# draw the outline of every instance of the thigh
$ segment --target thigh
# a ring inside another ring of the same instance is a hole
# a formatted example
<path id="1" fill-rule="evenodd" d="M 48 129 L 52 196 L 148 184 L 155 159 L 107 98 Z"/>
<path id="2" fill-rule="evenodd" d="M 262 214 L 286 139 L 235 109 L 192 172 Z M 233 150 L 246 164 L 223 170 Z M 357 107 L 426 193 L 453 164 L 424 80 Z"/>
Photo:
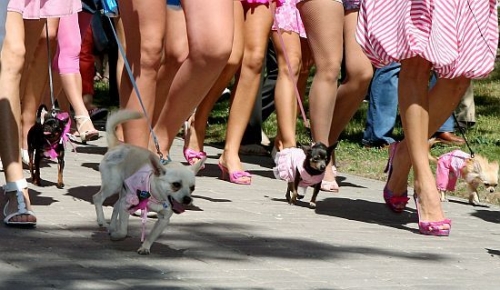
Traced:
<path id="1" fill-rule="evenodd" d="M 166 21 L 166 5 L 165 0 L 150 0 L 146 1 L 142 0 L 119 0 L 120 16 L 126 41 L 128 51 L 142 47 L 157 50 L 162 48 L 165 33 Z"/>
<path id="2" fill-rule="evenodd" d="M 233 1 L 223 0 L 212 0 L 208 1 L 190 0 L 184 0 L 182 3 L 186 19 L 186 25 L 188 36 L 188 41 L 190 48 L 195 47 L 205 50 L 218 49 L 225 49 L 230 50 L 232 46 L 234 33 L 234 5 Z"/>
<path id="3" fill-rule="evenodd" d="M 334 65 L 339 65 L 342 58 L 343 40 L 344 9 L 342 4 L 336 1 L 328 0 L 312 0 L 310 1 L 300 2 L 297 6 L 306 30 L 314 60 L 319 69 L 323 64 Z"/>
<path id="4" fill-rule="evenodd" d="M 344 25 L 344 58 L 348 77 L 359 76 L 365 75 L 365 77 L 370 78 L 373 73 L 372 64 L 362 50 L 360 45 L 356 42 L 355 36 L 357 21 L 357 11 L 352 11 L 345 14 Z"/>

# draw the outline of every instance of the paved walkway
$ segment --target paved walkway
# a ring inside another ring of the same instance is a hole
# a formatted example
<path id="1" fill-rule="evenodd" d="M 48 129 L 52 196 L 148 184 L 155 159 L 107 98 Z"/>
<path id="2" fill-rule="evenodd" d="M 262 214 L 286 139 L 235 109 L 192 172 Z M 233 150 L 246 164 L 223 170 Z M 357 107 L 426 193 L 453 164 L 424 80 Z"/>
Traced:
<path id="1" fill-rule="evenodd" d="M 341 193 L 320 193 L 317 210 L 310 209 L 304 204 L 290 207 L 284 199 L 285 183 L 273 178 L 271 171 L 272 159 L 260 157 L 244 158 L 245 166 L 254 176 L 252 186 L 235 185 L 218 179 L 217 160 L 220 148 L 206 147 L 209 158 L 206 167 L 197 180 L 195 203 L 198 209 L 173 217 L 171 225 L 152 248 L 152 255 L 142 257 L 135 252 L 140 243 L 141 224 L 139 218 L 131 218 L 129 238 L 119 242 L 110 241 L 106 231 L 97 227 L 91 197 L 100 187 L 98 164 L 106 150 L 104 139 L 77 148 L 77 153 L 67 153 L 64 190 L 55 188 L 56 164 L 50 164 L 42 169 L 43 188 L 30 185 L 30 192 L 38 220 L 38 228 L 29 230 L 0 227 L 0 289 L 386 289 L 500 289 L 500 211 L 497 206 L 474 207 L 455 198 L 443 205 L 447 216 L 453 220 L 452 234 L 449 238 L 423 236 L 417 233 L 416 214 L 412 202 L 407 211 L 399 215 L 391 213 L 382 202 L 381 193 L 384 183 L 341 173 Z M 172 150 L 174 160 L 181 160 L 182 143 L 177 139 Z M 108 206 L 106 210 L 108 218 L 112 208 Z M 153 220 L 146 224 L 151 229 Z M 5 183 L 2 174 L 0 183 Z"/>

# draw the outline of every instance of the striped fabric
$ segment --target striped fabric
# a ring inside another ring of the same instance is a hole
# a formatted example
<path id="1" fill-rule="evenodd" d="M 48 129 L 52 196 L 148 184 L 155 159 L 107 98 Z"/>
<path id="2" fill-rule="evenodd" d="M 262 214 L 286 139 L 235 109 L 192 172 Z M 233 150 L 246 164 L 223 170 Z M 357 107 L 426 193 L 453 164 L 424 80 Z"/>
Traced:
<path id="1" fill-rule="evenodd" d="M 498 43 L 497 0 L 363 0 L 360 8 L 356 38 L 366 54 L 376 67 L 381 67 L 390 63 L 417 56 L 424 58 L 433 64 L 433 68 L 441 78 L 454 78 L 460 76 L 465 76 L 473 79 L 486 77 L 493 69 Z"/>

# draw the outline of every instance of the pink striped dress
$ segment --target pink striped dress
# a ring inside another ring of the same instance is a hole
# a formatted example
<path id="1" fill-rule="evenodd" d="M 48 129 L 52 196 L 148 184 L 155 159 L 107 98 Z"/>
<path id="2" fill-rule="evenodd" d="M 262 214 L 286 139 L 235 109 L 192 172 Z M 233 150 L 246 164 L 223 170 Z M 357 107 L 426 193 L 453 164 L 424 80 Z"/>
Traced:
<path id="1" fill-rule="evenodd" d="M 23 15 L 23 19 L 32 19 L 55 18 L 70 15 L 77 13 L 82 10 L 82 5 L 81 0 L 10 0 L 8 7 L 8 11 L 17 12 Z"/>
<path id="2" fill-rule="evenodd" d="M 497 7 L 496 0 L 423 0 L 417 1 L 395 0 L 391 1 L 373 0 L 363 0 L 360 7 L 356 38 L 366 54 L 376 67 L 381 67 L 390 63 L 417 56 L 424 58 L 433 64 L 433 68 L 441 78 L 455 78 L 461 76 L 475 79 L 486 77 L 493 69 L 498 43 L 498 32 Z"/>

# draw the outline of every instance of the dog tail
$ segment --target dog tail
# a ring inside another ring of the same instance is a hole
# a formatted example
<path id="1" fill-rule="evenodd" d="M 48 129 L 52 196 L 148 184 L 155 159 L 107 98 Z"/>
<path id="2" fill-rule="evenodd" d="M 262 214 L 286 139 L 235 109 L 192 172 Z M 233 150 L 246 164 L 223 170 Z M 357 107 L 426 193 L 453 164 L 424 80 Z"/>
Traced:
<path id="1" fill-rule="evenodd" d="M 139 119 L 143 117 L 142 113 L 136 111 L 126 110 L 118 110 L 118 111 L 110 115 L 107 120 L 106 127 L 106 132 L 108 148 L 112 148 L 120 144 L 121 141 L 118 138 L 116 134 L 116 127 L 121 123 L 128 121 L 128 120 Z"/>

